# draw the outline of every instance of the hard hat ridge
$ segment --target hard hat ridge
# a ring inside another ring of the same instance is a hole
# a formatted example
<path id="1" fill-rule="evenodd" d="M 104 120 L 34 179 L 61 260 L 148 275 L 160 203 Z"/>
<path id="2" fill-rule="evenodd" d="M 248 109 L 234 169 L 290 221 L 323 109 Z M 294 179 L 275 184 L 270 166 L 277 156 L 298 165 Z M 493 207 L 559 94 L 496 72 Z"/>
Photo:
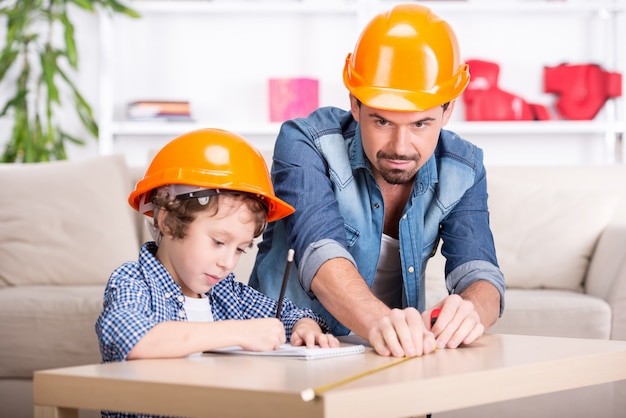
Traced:
<path id="1" fill-rule="evenodd" d="M 469 68 L 461 61 L 459 46 L 455 35 L 449 24 L 437 16 L 427 7 L 415 4 L 404 4 L 395 7 L 374 17 L 363 30 L 352 53 L 348 54 L 344 68 L 344 83 L 351 93 L 368 106 L 387 110 L 406 111 L 422 111 L 448 102 L 458 97 L 469 83 Z"/>

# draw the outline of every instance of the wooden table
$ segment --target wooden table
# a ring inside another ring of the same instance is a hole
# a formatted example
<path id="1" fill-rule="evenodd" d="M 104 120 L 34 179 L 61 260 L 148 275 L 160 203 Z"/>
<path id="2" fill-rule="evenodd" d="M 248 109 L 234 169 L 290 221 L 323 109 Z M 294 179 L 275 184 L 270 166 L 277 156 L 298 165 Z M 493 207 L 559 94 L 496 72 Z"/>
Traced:
<path id="1" fill-rule="evenodd" d="M 439 350 L 429 355 L 408 360 L 320 393 L 313 401 L 302 401 L 301 393 L 308 388 L 317 388 L 389 364 L 398 360 L 378 356 L 369 349 L 365 354 L 308 361 L 294 359 L 210 354 L 182 359 L 160 360 L 142 360 L 39 371 L 34 374 L 35 417 L 78 417 L 77 409 L 103 409 L 197 417 L 351 417 L 407 417 L 599 384 L 626 379 L 626 341 L 613 341 L 508 335 L 486 335 L 469 347 Z"/>

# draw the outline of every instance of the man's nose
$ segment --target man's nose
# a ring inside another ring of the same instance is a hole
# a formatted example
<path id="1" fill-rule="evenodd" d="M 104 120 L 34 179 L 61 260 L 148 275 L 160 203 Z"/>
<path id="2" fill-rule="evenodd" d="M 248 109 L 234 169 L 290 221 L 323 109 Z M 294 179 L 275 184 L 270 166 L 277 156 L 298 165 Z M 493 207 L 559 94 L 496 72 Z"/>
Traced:
<path id="1" fill-rule="evenodd" d="M 408 129 L 401 127 L 397 127 L 394 131 L 392 135 L 391 142 L 390 144 L 395 153 L 401 155 L 405 154 L 409 142 Z"/>

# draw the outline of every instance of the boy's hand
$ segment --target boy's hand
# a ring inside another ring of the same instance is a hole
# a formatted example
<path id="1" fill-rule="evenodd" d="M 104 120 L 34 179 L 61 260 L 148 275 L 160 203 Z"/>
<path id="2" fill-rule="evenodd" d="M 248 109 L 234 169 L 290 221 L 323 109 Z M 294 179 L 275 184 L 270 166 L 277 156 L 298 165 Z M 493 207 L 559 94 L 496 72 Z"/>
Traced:
<path id="1" fill-rule="evenodd" d="M 234 321 L 240 328 L 238 329 L 241 340 L 239 344 L 243 349 L 251 351 L 270 351 L 278 349 L 280 345 L 286 342 L 286 336 L 284 326 L 281 321 L 275 318 L 258 318 L 242 321 Z"/>
<path id="2" fill-rule="evenodd" d="M 325 348 L 339 347 L 340 343 L 338 339 L 331 334 L 324 334 L 318 324 L 310 318 L 302 318 L 296 322 L 293 328 L 290 343 L 295 346 L 300 346 L 304 345 L 310 348 L 316 345 Z"/>

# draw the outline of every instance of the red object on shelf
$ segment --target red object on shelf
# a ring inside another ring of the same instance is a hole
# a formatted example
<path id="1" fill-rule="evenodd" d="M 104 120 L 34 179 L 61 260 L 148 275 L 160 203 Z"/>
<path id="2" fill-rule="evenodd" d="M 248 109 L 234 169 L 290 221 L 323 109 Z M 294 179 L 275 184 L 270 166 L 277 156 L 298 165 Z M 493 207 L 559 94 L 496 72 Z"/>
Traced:
<path id="1" fill-rule="evenodd" d="M 620 73 L 606 71 L 596 64 L 562 64 L 555 67 L 544 67 L 544 90 L 548 93 L 554 93 L 559 96 L 555 106 L 560 115 L 567 119 L 574 120 L 590 120 L 594 118 L 608 99 L 622 96 L 622 77 Z"/>
<path id="2" fill-rule="evenodd" d="M 309 78 L 275 78 L 269 80 L 269 96 L 270 122 L 282 122 L 289 119 L 306 116 L 318 107 L 318 80 Z"/>
<path id="3" fill-rule="evenodd" d="M 498 63 L 475 59 L 465 61 L 469 66 L 471 77 L 470 82 L 462 96 L 465 105 L 466 121 L 511 121 L 534 120 L 547 120 L 551 118 L 547 108 L 543 105 L 530 103 L 516 95 L 498 88 L 499 67 Z"/>

